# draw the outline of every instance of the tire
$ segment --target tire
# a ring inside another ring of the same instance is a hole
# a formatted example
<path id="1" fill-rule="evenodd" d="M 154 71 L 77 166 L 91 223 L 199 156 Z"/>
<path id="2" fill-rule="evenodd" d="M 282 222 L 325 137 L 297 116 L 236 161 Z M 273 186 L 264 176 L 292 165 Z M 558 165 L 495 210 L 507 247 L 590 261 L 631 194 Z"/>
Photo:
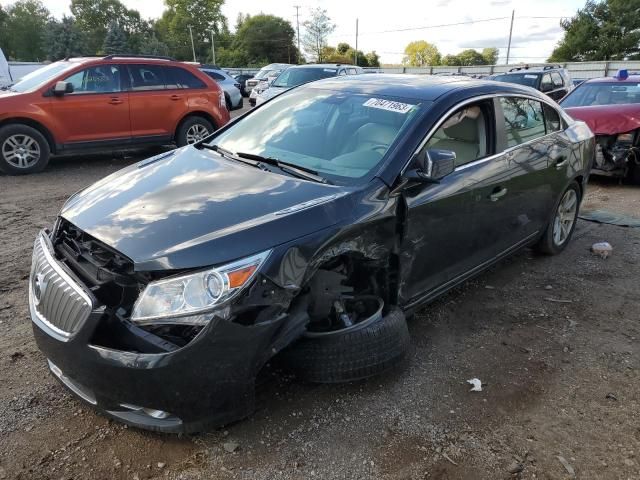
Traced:
<path id="1" fill-rule="evenodd" d="M 214 132 L 215 129 L 210 121 L 200 116 L 191 116 L 182 122 L 176 133 L 176 144 L 180 147 L 193 143 L 202 139 Z"/>
<path id="2" fill-rule="evenodd" d="M 42 171 L 48 164 L 50 157 L 50 147 L 48 142 L 44 136 L 37 130 L 29 126 L 21 124 L 12 124 L 4 127 L 0 128 L 0 171 L 10 175 L 18 175 L 34 173 Z"/>
<path id="3" fill-rule="evenodd" d="M 244 106 L 244 99 L 241 97 L 240 101 L 237 107 L 237 109 L 242 109 Z"/>
<path id="4" fill-rule="evenodd" d="M 564 250 L 570 241 L 574 231 L 577 220 L 581 198 L 581 192 L 578 184 L 575 180 L 566 189 L 555 206 L 544 233 L 541 238 L 535 246 L 535 249 L 544 254 L 550 255 L 554 255 L 558 254 Z M 559 210 L 563 210 L 567 204 L 563 202 L 570 197 L 575 198 L 575 212 L 569 214 L 564 212 L 566 222 L 572 215 L 572 224 L 564 229 L 556 225 L 556 221 L 559 217 Z M 558 227 L 563 231 L 558 238 Z M 559 237 L 561 241 L 558 242 Z"/>
<path id="5" fill-rule="evenodd" d="M 335 331 L 323 336 L 304 337 L 281 353 L 280 358 L 285 367 L 291 371 L 301 380 L 316 383 L 335 383 L 355 381 L 379 374 L 398 364 L 405 356 L 408 350 L 410 341 L 406 320 L 401 310 L 395 307 L 379 321 L 361 328 L 344 332 Z"/>
<path id="6" fill-rule="evenodd" d="M 229 96 L 225 94 L 225 102 L 227 110 L 230 112 L 233 110 L 232 104 Z"/>
<path id="7" fill-rule="evenodd" d="M 633 163 L 630 167 L 627 176 L 629 183 L 636 185 L 640 185 L 640 164 Z"/>

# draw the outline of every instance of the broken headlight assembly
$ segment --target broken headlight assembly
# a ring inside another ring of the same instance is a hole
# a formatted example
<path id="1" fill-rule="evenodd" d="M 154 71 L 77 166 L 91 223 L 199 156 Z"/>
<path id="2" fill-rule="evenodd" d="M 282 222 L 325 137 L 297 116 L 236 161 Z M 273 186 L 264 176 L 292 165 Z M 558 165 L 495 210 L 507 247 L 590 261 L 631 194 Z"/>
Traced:
<path id="1" fill-rule="evenodd" d="M 213 310 L 217 309 L 237 295 L 244 287 L 249 285 L 268 256 L 271 251 L 266 251 L 222 266 L 199 271 L 192 273 L 164 279 L 149 283 L 139 297 L 133 308 L 131 320 L 139 325 L 166 324 L 204 325 L 210 321 L 212 317 L 209 313 Z"/>

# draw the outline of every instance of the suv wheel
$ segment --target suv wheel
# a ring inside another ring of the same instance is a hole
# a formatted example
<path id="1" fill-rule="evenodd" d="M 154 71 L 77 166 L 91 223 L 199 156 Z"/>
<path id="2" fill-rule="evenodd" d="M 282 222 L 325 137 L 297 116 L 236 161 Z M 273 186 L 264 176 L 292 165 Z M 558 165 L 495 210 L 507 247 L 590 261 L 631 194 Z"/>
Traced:
<path id="1" fill-rule="evenodd" d="M 26 125 L 15 124 L 0 128 L 0 170 L 11 175 L 16 175 L 32 173 L 42 171 L 48 163 L 50 155 L 50 148 L 48 143 L 44 136 L 37 130 Z"/>
<path id="2" fill-rule="evenodd" d="M 214 129 L 213 125 L 205 118 L 198 116 L 193 116 L 186 119 L 180 126 L 176 135 L 176 142 L 179 147 L 195 143 L 205 138 L 212 133 L 213 133 Z"/>
<path id="3" fill-rule="evenodd" d="M 570 240 L 576 225 L 580 202 L 580 187 L 574 180 L 565 191 L 562 196 L 555 209 L 544 234 L 536 246 L 537 249 L 543 253 L 553 255 L 560 253 L 566 247 Z"/>

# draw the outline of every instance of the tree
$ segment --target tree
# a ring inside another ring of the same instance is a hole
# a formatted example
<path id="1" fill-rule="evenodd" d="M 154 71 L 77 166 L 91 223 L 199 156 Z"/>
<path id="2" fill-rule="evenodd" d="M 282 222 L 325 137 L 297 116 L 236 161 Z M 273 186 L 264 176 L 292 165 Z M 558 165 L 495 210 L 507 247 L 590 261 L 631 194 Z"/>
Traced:
<path id="1" fill-rule="evenodd" d="M 112 22 L 116 22 L 124 33 L 127 44 L 127 50 L 131 53 L 137 53 L 144 38 L 151 33 L 149 23 L 141 19 L 139 12 L 127 8 L 118 0 L 71 0 L 71 11 L 76 20 L 78 26 L 86 35 L 86 50 L 91 54 L 101 53 L 104 44 L 108 29 Z"/>
<path id="2" fill-rule="evenodd" d="M 197 60 L 206 61 L 211 53 L 210 38 L 213 29 L 215 43 L 221 45 L 228 45 L 230 39 L 226 17 L 222 14 L 221 9 L 224 0 L 165 0 L 167 8 L 162 16 L 155 24 L 154 29 L 158 38 L 169 46 L 170 53 L 178 59 L 192 59 L 192 52 L 189 25 L 193 33 L 193 39 Z"/>
<path id="3" fill-rule="evenodd" d="M 458 66 L 461 64 L 461 60 L 459 59 L 457 55 L 447 54 L 449 55 L 444 56 L 441 61 L 441 64 L 447 66 Z"/>
<path id="4" fill-rule="evenodd" d="M 297 63 L 297 50 L 294 43 L 295 33 L 291 23 L 282 18 L 271 15 L 261 14 L 245 18 L 236 33 L 233 45 L 233 49 L 244 51 L 249 63 Z"/>
<path id="5" fill-rule="evenodd" d="M 0 7 L 0 47 L 6 45 L 8 40 L 6 37 L 7 22 L 8 16 L 7 12 L 5 12 L 1 4 Z"/>
<path id="6" fill-rule="evenodd" d="M 482 65 L 486 64 L 486 61 L 482 54 L 474 49 L 466 49 L 456 55 L 456 56 L 460 63 L 457 65 L 467 66 L 478 65 Z"/>
<path id="7" fill-rule="evenodd" d="M 584 8 L 579 10 L 575 16 L 570 19 L 564 19 L 559 23 L 565 32 L 564 37 L 553 51 L 549 59 L 550 62 L 619 60 L 640 58 L 640 0 L 606 0 L 598 1 L 588 0 Z"/>
<path id="8" fill-rule="evenodd" d="M 8 58 L 25 61 L 39 61 L 44 59 L 46 55 L 42 35 L 49 20 L 49 12 L 39 0 L 20 0 L 7 8 L 3 31 L 4 41 L 2 48 Z"/>
<path id="9" fill-rule="evenodd" d="M 436 46 L 423 40 L 411 42 L 405 47 L 404 52 L 405 56 L 403 60 L 403 64 L 413 66 L 420 67 L 428 65 L 439 65 L 441 60 L 441 56 Z"/>
<path id="10" fill-rule="evenodd" d="M 102 51 L 107 54 L 120 54 L 127 53 L 127 45 L 126 36 L 124 31 L 117 22 L 114 21 L 110 23 L 103 45 Z"/>
<path id="11" fill-rule="evenodd" d="M 153 32 L 150 36 L 148 36 L 141 42 L 139 52 L 142 54 L 160 56 L 169 56 L 169 49 L 167 45 L 163 42 L 158 39 Z"/>
<path id="12" fill-rule="evenodd" d="M 367 53 L 366 56 L 367 62 L 369 67 L 380 67 L 379 55 L 374 51 Z"/>
<path id="13" fill-rule="evenodd" d="M 486 65 L 496 65 L 499 57 L 499 52 L 498 48 L 492 47 L 483 49 L 481 54 L 484 59 Z"/>
<path id="14" fill-rule="evenodd" d="M 54 61 L 69 57 L 80 56 L 86 53 L 86 45 L 84 32 L 80 31 L 73 17 L 63 16 L 60 22 L 52 18 L 47 25 L 44 33 L 44 37 L 46 48 L 46 55 L 47 59 Z"/>
<path id="15" fill-rule="evenodd" d="M 335 29 L 335 24 L 333 24 L 325 9 L 317 8 L 311 11 L 310 19 L 303 23 L 305 32 L 301 39 L 306 52 L 318 62 L 324 61 L 323 54 L 323 48 L 327 46 L 328 37 Z"/>

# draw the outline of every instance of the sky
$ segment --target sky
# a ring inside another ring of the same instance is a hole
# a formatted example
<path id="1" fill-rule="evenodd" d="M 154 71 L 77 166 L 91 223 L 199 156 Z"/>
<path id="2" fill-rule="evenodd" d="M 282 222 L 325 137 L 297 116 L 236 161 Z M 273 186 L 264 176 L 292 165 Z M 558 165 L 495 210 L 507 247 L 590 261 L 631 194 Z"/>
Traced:
<path id="1" fill-rule="evenodd" d="M 573 16 L 578 9 L 584 6 L 585 0 L 448 0 L 400 0 L 396 3 L 388 0 L 226 0 L 222 10 L 229 20 L 229 26 L 233 28 L 238 14 L 272 14 L 288 19 L 296 28 L 296 10 L 293 5 L 299 5 L 300 27 L 303 34 L 302 22 L 308 18 L 312 9 L 316 7 L 324 8 L 337 27 L 329 39 L 329 45 L 345 42 L 355 45 L 355 22 L 359 21 L 358 49 L 367 52 L 374 50 L 380 55 L 381 64 L 401 63 L 405 46 L 413 40 L 425 40 L 436 45 L 443 56 L 447 54 L 454 54 L 466 48 L 498 47 L 500 51 L 499 63 L 505 64 L 511 17 L 511 13 L 515 10 L 510 63 L 525 62 L 544 62 L 562 36 L 562 30 L 559 24 L 561 18 Z M 127 7 L 137 9 L 144 18 L 158 18 L 162 13 L 164 6 L 163 0 L 121 0 Z M 69 13 L 69 0 L 42 0 L 54 16 L 59 17 Z"/>

